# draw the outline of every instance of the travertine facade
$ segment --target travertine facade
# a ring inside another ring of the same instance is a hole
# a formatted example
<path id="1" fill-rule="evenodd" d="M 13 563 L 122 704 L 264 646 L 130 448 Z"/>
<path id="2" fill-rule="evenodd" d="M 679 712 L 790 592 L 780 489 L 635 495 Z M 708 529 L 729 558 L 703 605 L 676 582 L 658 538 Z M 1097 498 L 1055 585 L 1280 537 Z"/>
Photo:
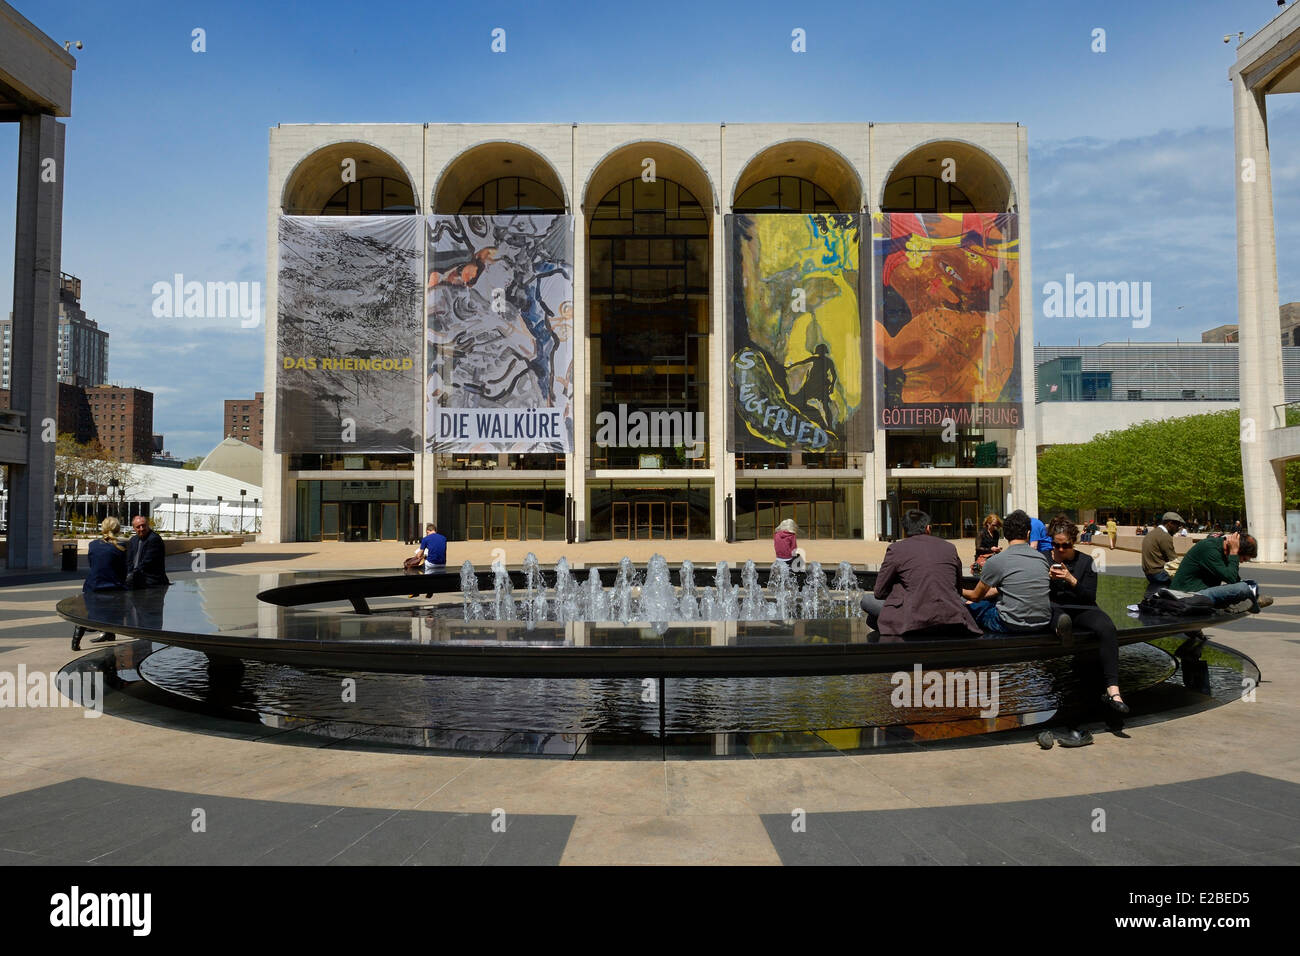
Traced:
<path id="1" fill-rule="evenodd" d="M 1017 124 L 845 124 L 569 124 L 285 125 L 271 129 L 267 242 L 266 349 L 275 356 L 277 222 L 280 214 L 318 214 L 338 183 L 339 162 L 360 155 L 386 178 L 410 180 L 416 213 L 456 213 L 473 190 L 498 177 L 517 176 L 552 184 L 575 221 L 574 265 L 575 353 L 575 453 L 566 456 L 562 472 L 467 472 L 435 467 L 434 455 L 415 455 L 414 470 L 369 471 L 345 477 L 398 481 L 415 479 L 414 496 L 424 521 L 435 513 L 440 484 L 478 488 L 541 476 L 570 499 L 575 537 L 586 540 L 593 488 L 631 487 L 649 476 L 645 469 L 606 470 L 591 467 L 592 377 L 588 323 L 587 219 L 607 191 L 641 175 L 643 158 L 653 158 L 658 176 L 689 189 L 709 216 L 709 468 L 652 470 L 654 480 L 709 486 L 711 537 L 726 538 L 728 501 L 735 500 L 738 480 L 758 482 L 753 474 L 740 475 L 723 439 L 729 400 L 723 340 L 727 260 L 723 222 L 740 192 L 771 176 L 798 177 L 826 191 L 841 212 L 881 212 L 886 184 L 899 175 L 936 176 L 940 159 L 956 161 L 956 184 L 964 188 L 975 211 L 1019 213 L 1021 352 L 1024 429 L 987 429 L 984 437 L 1008 450 L 1006 466 L 895 468 L 887 461 L 885 431 L 875 432 L 875 451 L 838 468 L 801 468 L 797 458 L 778 475 L 785 485 L 833 480 L 837 489 L 851 488 L 860 517 L 849 532 L 872 540 L 882 533 L 880 507 L 891 479 L 905 479 L 916 487 L 960 479 L 1000 483 L 996 510 L 1037 507 L 1034 440 L 1037 430 L 1033 392 L 1033 316 L 1026 130 Z M 265 387 L 265 539 L 292 540 L 297 532 L 295 482 L 344 477 L 327 469 L 291 472 L 288 459 L 275 453 L 276 366 L 268 360 Z M 862 269 L 871 268 L 868 233 L 863 240 Z"/>

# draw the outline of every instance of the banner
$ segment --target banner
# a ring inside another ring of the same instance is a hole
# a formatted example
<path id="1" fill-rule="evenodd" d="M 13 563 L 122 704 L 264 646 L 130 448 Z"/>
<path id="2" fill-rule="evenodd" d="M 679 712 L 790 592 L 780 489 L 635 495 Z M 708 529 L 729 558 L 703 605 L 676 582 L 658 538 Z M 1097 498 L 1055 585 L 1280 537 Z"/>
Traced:
<path id="1" fill-rule="evenodd" d="M 873 215 L 873 245 L 877 283 L 875 299 L 875 342 L 878 426 L 882 428 L 1023 427 L 1021 377 L 1019 358 L 1020 310 L 1017 215 L 1013 214 L 894 213 Z"/>
<path id="2" fill-rule="evenodd" d="M 409 453 L 419 450 L 420 343 L 422 328 L 420 301 L 423 220 L 416 216 L 360 217 L 280 217 L 279 226 L 276 452 L 281 454 L 354 452 Z"/>
<path id="3" fill-rule="evenodd" d="M 573 218 L 565 215 L 435 216 L 428 217 L 426 429 L 426 450 L 438 452 L 495 453 L 568 453 L 573 449 Z"/>
<path id="4" fill-rule="evenodd" d="M 728 431 L 728 451 L 861 452 L 871 449 L 869 413 L 865 411 L 863 318 L 858 291 L 861 217 L 855 214 L 738 214 L 725 217 L 731 258 L 728 295 L 729 364 L 733 421 Z"/>

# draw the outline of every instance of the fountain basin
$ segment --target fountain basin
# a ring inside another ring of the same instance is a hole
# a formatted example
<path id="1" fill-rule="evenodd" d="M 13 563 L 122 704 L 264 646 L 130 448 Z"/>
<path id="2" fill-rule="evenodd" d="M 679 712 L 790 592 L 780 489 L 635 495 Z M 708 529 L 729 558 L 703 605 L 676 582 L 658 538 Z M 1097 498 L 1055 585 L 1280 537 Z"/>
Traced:
<path id="1" fill-rule="evenodd" d="M 461 582 L 456 571 L 419 576 L 364 570 L 343 576 L 336 572 L 300 572 L 263 575 L 177 574 L 171 588 L 80 594 L 60 601 L 57 613 L 74 624 L 201 651 L 218 659 L 246 659 L 306 667 L 397 673 L 514 677 L 667 677 L 785 676 L 892 672 L 913 667 L 977 667 L 1095 652 L 1096 638 L 1080 628 L 1068 644 L 1049 633 L 930 639 L 885 638 L 857 617 L 715 622 L 464 621 L 426 612 L 426 602 L 453 605 L 461 599 Z M 1146 587 L 1143 579 L 1102 575 L 1098 603 L 1116 623 L 1122 645 L 1230 622 L 1245 613 L 1224 611 L 1194 620 L 1145 614 L 1130 616 L 1125 607 L 1139 602 Z M 853 569 L 862 589 L 874 587 L 875 572 Z M 522 568 L 505 572 L 515 589 L 527 587 Z M 475 581 L 486 593 L 497 575 L 481 571 Z M 597 574 L 602 583 L 613 584 L 619 570 L 608 567 Z M 410 601 L 413 589 L 424 598 Z M 738 584 L 739 568 L 729 571 Z"/>

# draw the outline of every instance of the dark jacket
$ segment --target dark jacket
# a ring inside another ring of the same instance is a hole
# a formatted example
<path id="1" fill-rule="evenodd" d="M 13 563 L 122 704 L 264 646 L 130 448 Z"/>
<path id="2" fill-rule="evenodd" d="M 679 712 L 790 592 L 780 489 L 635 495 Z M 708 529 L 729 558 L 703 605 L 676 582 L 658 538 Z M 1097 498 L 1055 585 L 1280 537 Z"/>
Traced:
<path id="1" fill-rule="evenodd" d="M 83 586 L 83 592 L 108 589 L 119 589 L 125 587 L 126 562 L 126 552 L 117 548 L 106 539 L 100 538 L 90 542 L 88 549 L 88 564 L 89 570 Z"/>
<path id="2" fill-rule="evenodd" d="M 976 551 L 976 556 L 994 553 L 993 549 L 1000 547 L 1001 534 L 1000 529 L 991 531 L 981 531 L 978 539 Z"/>
<path id="3" fill-rule="evenodd" d="M 165 573 L 165 548 L 161 537 L 151 530 L 144 538 L 134 535 L 130 539 L 126 562 L 128 587 L 146 587 L 165 586 L 171 584 Z"/>
<path id="4" fill-rule="evenodd" d="M 904 538 L 889 545 L 876 580 L 874 595 L 885 603 L 879 616 L 878 629 L 883 636 L 895 636 L 917 631 L 944 628 L 956 635 L 979 635 L 983 633 L 968 611 L 959 589 L 963 569 L 956 548 L 948 541 L 926 534 Z"/>
<path id="5" fill-rule="evenodd" d="M 1049 594 L 1051 603 L 1072 606 L 1091 606 L 1096 604 L 1097 582 L 1097 575 L 1092 557 L 1076 549 L 1072 560 L 1064 562 L 1072 575 L 1076 578 L 1078 583 L 1076 587 L 1070 589 L 1068 581 L 1049 579 Z"/>
<path id="6" fill-rule="evenodd" d="M 1224 552 L 1225 539 L 1210 537 L 1196 543 L 1186 552 L 1170 585 L 1175 590 L 1197 592 L 1226 583 L 1239 583 L 1239 566 L 1240 560 L 1238 555 L 1226 556 Z"/>

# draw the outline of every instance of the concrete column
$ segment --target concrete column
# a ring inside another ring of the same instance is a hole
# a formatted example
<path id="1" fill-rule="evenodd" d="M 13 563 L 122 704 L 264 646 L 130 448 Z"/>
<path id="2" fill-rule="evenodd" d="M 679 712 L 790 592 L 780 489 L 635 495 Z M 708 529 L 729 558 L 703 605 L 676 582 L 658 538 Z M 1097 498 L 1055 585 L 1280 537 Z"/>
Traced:
<path id="1" fill-rule="evenodd" d="M 1241 447 L 1246 509 L 1250 531 L 1258 540 L 1260 561 L 1277 562 L 1283 561 L 1285 540 L 1283 469 L 1270 462 L 1271 443 L 1268 433 L 1276 425 L 1274 407 L 1285 402 L 1280 344 L 1280 325 L 1270 160 L 1264 93 L 1251 90 L 1239 72 L 1233 75 L 1236 163 L 1238 311 L 1240 333 L 1239 356 Z"/>
<path id="2" fill-rule="evenodd" d="M 264 364 L 263 447 L 263 522 L 257 540 L 262 543 L 278 543 L 292 539 L 296 527 L 289 522 L 291 508 L 283 507 L 286 494 L 292 501 L 295 497 L 294 489 L 287 489 L 285 456 L 275 453 L 278 442 L 279 420 L 277 380 L 278 332 L 278 240 L 279 218 L 283 211 L 278 197 L 282 183 L 274 168 L 275 144 L 275 130 L 271 129 L 272 172 L 269 178 L 270 201 L 268 207 L 266 249 L 264 353 L 267 359 Z"/>
<path id="3" fill-rule="evenodd" d="M 588 541 L 588 472 L 590 467 L 592 406 L 591 384 L 595 371 L 591 366 L 591 357 L 588 297 L 589 280 L 587 262 L 588 253 L 586 217 L 583 205 L 587 197 L 578 195 L 576 126 L 572 134 L 574 138 L 571 154 L 570 180 L 575 184 L 570 208 L 573 218 L 573 355 L 574 369 L 572 389 L 573 399 L 574 449 L 566 458 L 565 478 L 567 495 L 572 495 L 577 541 Z"/>
<path id="4" fill-rule="evenodd" d="M 732 496 L 733 519 L 739 512 L 736 453 L 727 447 L 727 436 L 733 426 L 734 412 L 729 379 L 730 359 L 729 344 L 732 338 L 728 297 L 731 292 L 732 251 L 726 231 L 726 216 L 733 213 L 731 192 L 733 188 L 732 171 L 727 167 L 726 126 L 719 127 L 720 145 L 719 150 L 720 164 L 717 188 L 719 212 L 715 227 L 719 234 L 721 254 L 715 265 L 723 292 L 719 312 L 718 334 L 709 338 L 710 362 L 710 376 L 721 375 L 710 382 L 709 396 L 710 440 L 710 466 L 714 475 L 715 541 L 726 540 L 726 498 Z"/>
<path id="5" fill-rule="evenodd" d="M 54 512 L 55 443 L 51 440 L 57 415 L 57 338 L 58 286 L 61 268 L 61 233 L 63 186 L 65 171 L 65 127 L 49 114 L 26 114 L 21 117 L 17 185 L 11 391 L 11 408 L 27 413 L 26 465 L 11 465 L 7 563 L 10 568 L 51 567 Z"/>
<path id="6" fill-rule="evenodd" d="M 1013 471 L 1012 490 L 1016 505 L 1033 516 L 1039 512 L 1036 466 L 1037 462 L 1036 439 L 1038 435 L 1034 355 L 1034 327 L 1036 315 L 1036 300 L 1032 281 L 1029 200 L 1027 132 L 1022 127 L 1018 131 L 1018 170 L 1013 186 L 1018 214 L 1020 310 L 1020 368 L 1022 415 L 1022 428 L 1013 432 L 1013 446 L 1010 450 L 1009 459 Z"/>

